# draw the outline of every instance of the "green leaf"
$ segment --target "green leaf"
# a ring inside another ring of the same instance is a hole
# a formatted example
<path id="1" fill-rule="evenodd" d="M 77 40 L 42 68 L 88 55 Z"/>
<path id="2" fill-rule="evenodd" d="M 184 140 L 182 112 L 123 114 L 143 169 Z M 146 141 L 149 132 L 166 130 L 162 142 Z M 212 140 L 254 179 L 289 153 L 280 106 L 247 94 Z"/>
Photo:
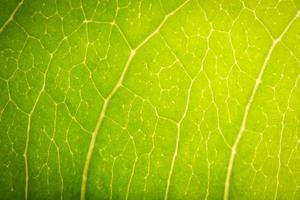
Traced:
<path id="1" fill-rule="evenodd" d="M 208 0 L 100 0 L 96 1 L 80 0 L 20 0 L 0 0 L 0 199 L 190 199 L 300 199 L 300 2 L 295 0 L 276 1 L 270 0 L 226 0 L 222 1 Z"/>

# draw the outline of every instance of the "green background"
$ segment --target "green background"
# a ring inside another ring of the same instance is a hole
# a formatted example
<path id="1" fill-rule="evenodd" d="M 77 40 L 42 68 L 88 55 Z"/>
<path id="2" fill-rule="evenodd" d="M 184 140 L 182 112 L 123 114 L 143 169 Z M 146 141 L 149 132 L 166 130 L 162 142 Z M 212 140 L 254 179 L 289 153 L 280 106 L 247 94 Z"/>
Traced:
<path id="1" fill-rule="evenodd" d="M 211 199 L 300 199 L 300 0 L 225 0 L 221 1 L 213 0 L 69 0 L 0 0 L 0 199 L 7 199 Z"/>

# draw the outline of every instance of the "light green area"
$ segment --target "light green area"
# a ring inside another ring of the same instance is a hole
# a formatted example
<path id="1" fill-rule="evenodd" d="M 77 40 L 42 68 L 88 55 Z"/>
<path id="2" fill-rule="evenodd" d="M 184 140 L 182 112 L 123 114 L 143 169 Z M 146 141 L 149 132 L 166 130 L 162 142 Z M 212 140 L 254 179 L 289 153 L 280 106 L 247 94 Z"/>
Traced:
<path id="1" fill-rule="evenodd" d="M 300 199 L 300 2 L 296 0 L 275 1 L 271 0 L 214 0 L 69 0 L 25 0 L 22 5 L 15 1 L 0 0 L 0 131 L 0 199 L 154 199 L 280 199 L 285 200 Z"/>

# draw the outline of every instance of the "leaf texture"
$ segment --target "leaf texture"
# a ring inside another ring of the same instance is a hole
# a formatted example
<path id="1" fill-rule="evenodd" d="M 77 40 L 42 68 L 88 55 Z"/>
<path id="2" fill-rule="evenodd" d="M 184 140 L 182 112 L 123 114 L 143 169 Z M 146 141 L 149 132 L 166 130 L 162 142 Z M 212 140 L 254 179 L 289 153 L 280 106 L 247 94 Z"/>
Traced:
<path id="1" fill-rule="evenodd" d="M 48 0 L 27 0 L 15 1 L 1 0 L 0 5 L 0 192 L 1 199 L 212 199 L 300 199 L 300 2 L 295 0 L 276 1 L 272 0 L 167 0 Z"/>

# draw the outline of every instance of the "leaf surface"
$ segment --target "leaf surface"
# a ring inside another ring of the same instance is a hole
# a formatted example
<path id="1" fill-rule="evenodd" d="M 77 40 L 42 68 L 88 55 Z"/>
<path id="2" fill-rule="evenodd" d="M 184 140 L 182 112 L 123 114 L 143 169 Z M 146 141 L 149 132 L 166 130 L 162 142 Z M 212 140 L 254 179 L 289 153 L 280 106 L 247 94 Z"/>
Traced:
<path id="1" fill-rule="evenodd" d="M 3 199 L 190 199 L 300 199 L 300 5 L 298 1 L 289 0 L 283 1 L 248 1 L 228 0 L 220 1 L 172 0 L 168 1 L 142 0 L 75 1 L 33 0 L 10 1 L 2 0 L 0 8 L 0 152 L 0 194 Z"/>

